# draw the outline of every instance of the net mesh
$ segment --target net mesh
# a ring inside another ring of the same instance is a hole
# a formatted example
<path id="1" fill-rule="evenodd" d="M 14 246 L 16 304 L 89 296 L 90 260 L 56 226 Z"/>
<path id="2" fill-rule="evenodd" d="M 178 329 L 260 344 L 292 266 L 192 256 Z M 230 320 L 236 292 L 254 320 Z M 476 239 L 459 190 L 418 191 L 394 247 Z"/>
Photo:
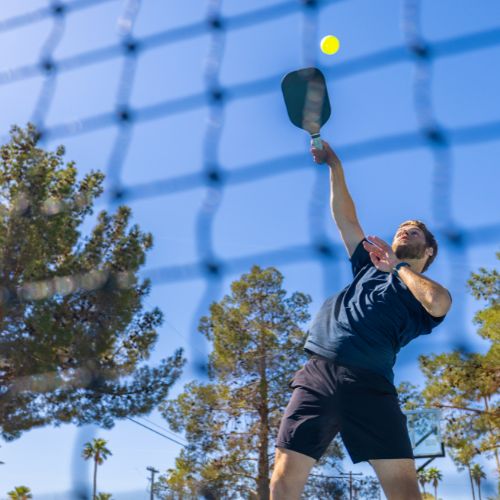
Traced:
<path id="1" fill-rule="evenodd" d="M 191 229 L 196 242 L 196 259 L 173 265 L 168 263 L 146 270 L 144 274 L 156 285 L 203 280 L 203 289 L 191 322 L 189 344 L 195 345 L 189 356 L 201 377 L 204 373 L 207 347 L 200 344 L 196 330 L 199 318 L 206 313 L 211 302 L 221 297 L 225 278 L 245 273 L 255 262 L 278 267 L 313 262 L 320 266 L 324 293 L 340 286 L 339 263 L 345 260 L 344 247 L 329 236 L 324 211 L 326 195 L 324 175 L 317 169 L 307 205 L 307 242 L 223 258 L 216 251 L 214 223 L 222 208 L 222 201 L 229 191 L 245 184 L 268 179 L 308 167 L 310 160 L 307 153 L 290 153 L 234 169 L 224 167 L 219 160 L 228 107 L 242 101 L 264 97 L 277 90 L 282 72 L 228 85 L 221 84 L 221 73 L 230 34 L 242 29 L 258 31 L 264 23 L 301 15 L 301 65 L 318 66 L 317 48 L 321 10 L 345 3 L 339 0 L 289 0 L 235 15 L 224 15 L 221 0 L 207 0 L 203 20 L 141 36 L 134 36 L 134 29 L 143 3 L 139 0 L 122 1 L 116 9 L 117 42 L 94 48 L 81 47 L 72 55 L 57 57 L 56 53 L 72 21 L 95 7 L 118 2 L 111 0 L 75 0 L 70 2 L 51 1 L 49 5 L 0 21 L 0 35 L 20 31 L 41 22 L 49 26 L 48 33 L 30 49 L 37 54 L 35 62 L 4 68 L 0 73 L 0 85 L 21 86 L 30 79 L 42 79 L 29 119 L 41 133 L 41 144 L 62 143 L 99 130 L 113 130 L 106 167 L 106 202 L 111 208 L 119 203 L 132 203 L 148 199 L 163 199 L 185 193 L 204 192 Z M 413 130 L 361 140 L 338 148 L 339 155 L 347 162 L 426 147 L 433 158 L 432 183 L 429 187 L 433 222 L 440 241 L 450 257 L 448 286 L 454 298 L 454 313 L 447 328 L 455 332 L 453 347 L 468 348 L 464 322 L 465 298 L 464 284 L 468 276 L 470 248 L 500 241 L 500 222 L 466 229 L 454 217 L 452 195 L 454 168 L 453 149 L 465 145 L 500 139 L 500 120 L 450 127 L 439 124 L 432 94 L 432 81 L 436 67 L 443 59 L 500 46 L 500 28 L 431 41 L 423 35 L 420 20 L 421 0 L 403 0 L 402 5 L 403 45 L 380 49 L 322 69 L 329 83 L 394 65 L 411 62 L 414 69 L 412 84 L 413 106 L 418 127 Z M 200 170 L 136 184 L 124 183 L 123 170 L 135 129 L 140 124 L 155 123 L 160 119 L 185 114 L 205 108 L 207 116 L 201 147 L 202 164 Z M 132 106 L 132 96 L 142 58 L 151 56 L 158 48 L 179 45 L 202 35 L 206 41 L 202 91 L 161 100 L 152 105 Z M 60 75 L 98 65 L 113 65 L 117 82 L 111 111 L 94 111 L 89 101 L 87 116 L 47 126 Z M 71 276 L 41 283 L 27 283 L 19 293 L 26 299 L 71 292 L 77 288 L 99 286 L 103 277 L 97 273 L 87 276 Z M 74 446 L 75 498 L 88 498 L 88 490 L 79 459 L 81 450 Z M 88 440 L 91 433 L 87 428 L 77 441 Z M 53 375 L 47 374 L 46 384 L 55 383 Z M 29 381 L 19 380 L 20 388 Z M 9 139 L 4 134 L 2 144 Z"/>

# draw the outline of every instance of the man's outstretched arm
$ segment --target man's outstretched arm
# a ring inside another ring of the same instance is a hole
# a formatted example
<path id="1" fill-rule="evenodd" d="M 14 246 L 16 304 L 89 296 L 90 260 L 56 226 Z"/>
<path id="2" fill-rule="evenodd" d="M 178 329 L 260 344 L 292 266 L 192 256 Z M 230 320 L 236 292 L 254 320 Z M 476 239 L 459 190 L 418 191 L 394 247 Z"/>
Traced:
<path id="1" fill-rule="evenodd" d="M 358 220 L 353 200 L 347 188 L 346 182 L 342 165 L 338 157 L 326 141 L 322 141 L 323 145 L 322 151 L 311 147 L 311 152 L 316 163 L 324 163 L 328 164 L 330 173 L 330 200 L 331 212 L 350 256 L 352 256 L 359 242 L 365 237 Z"/>

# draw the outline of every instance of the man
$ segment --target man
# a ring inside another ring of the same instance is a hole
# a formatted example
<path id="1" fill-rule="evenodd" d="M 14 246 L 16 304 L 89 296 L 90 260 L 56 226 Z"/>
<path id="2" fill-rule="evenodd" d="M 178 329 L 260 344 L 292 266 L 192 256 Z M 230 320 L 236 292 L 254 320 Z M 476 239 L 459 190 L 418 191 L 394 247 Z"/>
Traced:
<path id="1" fill-rule="evenodd" d="M 276 447 L 275 465 L 271 482 L 271 500 L 292 500 L 300 498 L 310 470 L 339 432 L 353 462 L 370 461 L 389 500 L 420 500 L 414 461 L 404 415 L 399 407 L 392 371 L 398 350 L 419 335 L 428 333 L 443 320 L 451 305 L 451 296 L 445 288 L 423 275 L 437 255 L 437 242 L 421 221 L 408 221 L 401 224 L 395 235 L 391 246 L 376 236 L 365 236 L 359 224 L 353 202 L 347 188 L 341 163 L 326 141 L 323 150 L 311 149 L 315 163 L 327 163 L 330 169 L 331 195 L 331 210 L 350 258 L 354 279 L 344 290 L 326 300 L 312 324 L 304 347 L 311 357 L 302 369 L 296 373 L 290 385 L 294 390 L 281 422 Z"/>

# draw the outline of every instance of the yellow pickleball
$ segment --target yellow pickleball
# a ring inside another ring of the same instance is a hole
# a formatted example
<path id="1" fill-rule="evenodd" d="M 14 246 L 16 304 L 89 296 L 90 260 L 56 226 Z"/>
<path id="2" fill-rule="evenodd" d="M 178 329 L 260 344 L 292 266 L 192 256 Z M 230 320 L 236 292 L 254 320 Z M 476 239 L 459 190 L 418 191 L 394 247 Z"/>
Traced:
<path id="1" fill-rule="evenodd" d="M 324 37 L 323 37 L 321 41 L 320 45 L 322 52 L 328 55 L 330 55 L 334 54 L 339 50 L 340 44 L 338 38 L 332 35 L 328 35 Z"/>

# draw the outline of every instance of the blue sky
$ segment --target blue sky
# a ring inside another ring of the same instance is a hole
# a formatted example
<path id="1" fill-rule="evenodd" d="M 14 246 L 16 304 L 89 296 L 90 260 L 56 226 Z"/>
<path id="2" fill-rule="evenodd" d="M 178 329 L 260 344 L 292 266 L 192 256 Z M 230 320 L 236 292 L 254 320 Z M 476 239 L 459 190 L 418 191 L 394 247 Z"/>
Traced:
<path id="1" fill-rule="evenodd" d="M 365 232 L 389 240 L 400 222 L 412 218 L 423 219 L 438 237 L 441 252 L 427 275 L 452 290 L 455 305 L 444 323 L 429 336 L 416 340 L 401 352 L 396 369 L 396 380 L 422 381 L 416 360 L 419 354 L 446 351 L 458 342 L 483 352 L 487 346 L 475 333 L 472 316 L 482 306 L 466 292 L 465 281 L 478 267 L 495 268 L 500 239 L 499 167 L 500 147 L 500 34 L 500 4 L 494 0 L 421 1 L 420 33 L 435 49 L 430 71 L 432 114 L 450 139 L 447 161 L 436 173 L 435 152 L 419 133 L 419 119 L 414 105 L 415 59 L 405 49 L 401 0 L 348 0 L 323 2 L 315 25 L 304 24 L 304 11 L 296 0 L 223 0 L 220 10 L 225 28 L 218 80 L 226 95 L 219 129 L 212 126 L 204 76 L 213 36 L 204 24 L 210 2 L 198 0 L 142 0 L 132 30 L 134 38 L 147 41 L 129 83 L 128 106 L 135 111 L 128 142 L 118 147 L 123 158 L 118 179 L 133 196 L 123 201 L 133 208 L 134 221 L 155 237 L 143 274 L 154 278 L 147 307 L 160 306 L 166 317 L 151 363 L 183 346 L 190 361 L 209 349 L 193 332 L 201 311 L 205 310 L 207 279 L 201 274 L 183 281 L 168 281 L 165 269 L 197 262 L 207 249 L 197 239 L 196 226 L 200 214 L 211 214 L 211 244 L 217 260 L 235 266 L 235 273 L 225 275 L 210 300 L 219 299 L 233 281 L 253 263 L 278 267 L 285 277 L 285 288 L 290 292 L 298 290 L 312 295 L 311 315 L 318 310 L 326 296 L 343 287 L 350 280 L 348 259 L 328 208 L 328 172 L 310 161 L 306 134 L 289 124 L 278 85 L 283 74 L 313 62 L 326 72 L 333 114 L 321 134 L 336 148 L 344 164 L 347 182 Z M 4 141 L 10 126 L 33 120 L 46 76 L 38 71 L 18 80 L 16 69 L 36 65 L 47 51 L 60 66 L 39 119 L 49 135 L 44 148 L 65 144 L 67 161 L 74 160 L 82 175 L 94 168 L 108 172 L 119 132 L 117 124 L 107 119 L 116 109 L 124 61 L 120 54 L 91 63 L 63 70 L 70 59 L 103 47 L 117 47 L 120 41 L 119 21 L 130 2 L 110 0 L 67 13 L 55 45 L 47 45 L 55 23 L 50 16 L 10 29 L 8 20 L 50 5 L 43 0 L 5 1 L 1 4 L 0 43 L 10 49 L 0 53 L 0 135 Z M 97 435 L 108 440 L 113 455 L 99 470 L 99 490 L 114 493 L 114 499 L 147 498 L 147 465 L 163 471 L 173 465 L 179 446 L 126 420 L 110 431 L 87 429 L 84 436 L 71 426 L 33 430 L 0 450 L 0 499 L 14 485 L 25 484 L 41 499 L 68 498 L 63 493 L 71 487 L 73 451 L 85 437 Z M 227 177 L 220 192 L 201 183 L 187 189 L 163 189 L 202 171 L 208 158 L 216 161 Z M 444 474 L 442 498 L 469 498 L 467 478 L 447 458 L 434 461 Z M 311 247 L 318 234 L 331 243 L 339 258 L 323 261 Z M 320 53 L 319 42 L 325 34 L 335 34 L 341 41 L 340 51 L 332 57 Z M 442 232 L 452 227 L 467 234 L 465 246 L 452 248 Z M 197 374 L 190 362 L 172 397 Z M 370 473 L 370 468 L 345 461 L 345 469 Z M 88 119 L 103 115 L 103 125 L 87 130 Z M 156 413 L 147 418 L 159 426 L 167 426 Z M 218 130 L 214 140 L 206 144 L 207 133 Z M 488 474 L 493 475 L 493 463 L 483 462 Z M 248 172 L 257 172 L 246 182 L 240 182 Z M 207 199 L 215 211 L 206 210 Z"/>

